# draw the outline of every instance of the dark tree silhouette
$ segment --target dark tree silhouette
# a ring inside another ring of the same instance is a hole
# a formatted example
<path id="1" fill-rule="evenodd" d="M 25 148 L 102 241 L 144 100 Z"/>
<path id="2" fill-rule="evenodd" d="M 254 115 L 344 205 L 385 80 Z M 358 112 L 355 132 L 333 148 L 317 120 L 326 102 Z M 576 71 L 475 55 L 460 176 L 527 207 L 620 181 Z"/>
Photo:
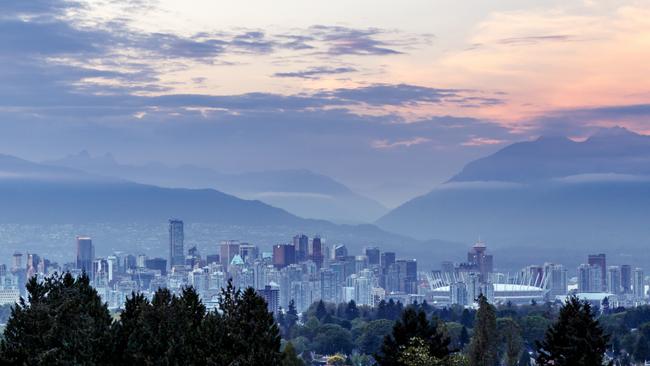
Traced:
<path id="1" fill-rule="evenodd" d="M 393 328 L 392 334 L 385 337 L 380 353 L 374 356 L 378 363 L 383 366 L 396 366 L 401 365 L 399 358 L 400 353 L 404 347 L 408 347 L 409 343 L 414 338 L 419 338 L 426 344 L 430 355 L 438 359 L 444 359 L 449 355 L 450 351 L 449 349 L 450 339 L 441 332 L 436 325 L 429 322 L 424 312 L 415 310 L 409 307 L 403 311 L 401 319 L 397 321 Z"/>
<path id="2" fill-rule="evenodd" d="M 0 345 L 0 363 L 4 365 L 84 365 L 105 364 L 110 350 L 110 328 L 112 320 L 106 304 L 102 302 L 95 289 L 91 288 L 88 276 L 84 274 L 75 279 L 69 272 L 64 275 L 54 275 L 39 283 L 34 276 L 27 283 L 28 302 L 22 298 L 13 308 L 4 333 L 4 337 Z"/>
<path id="3" fill-rule="evenodd" d="M 558 320 L 547 330 L 544 340 L 537 343 L 538 354 L 537 361 L 539 365 L 570 366 L 583 366 L 602 365 L 603 357 L 606 350 L 609 338 L 604 332 L 595 318 L 593 310 L 589 303 L 581 301 L 573 295 L 565 303 L 560 311 Z"/>
<path id="4" fill-rule="evenodd" d="M 494 366 L 498 361 L 498 340 L 496 316 L 496 309 L 492 305 L 488 303 L 487 298 L 481 294 L 478 299 L 479 308 L 476 314 L 474 326 L 474 332 L 469 347 L 469 360 L 471 366 Z"/>

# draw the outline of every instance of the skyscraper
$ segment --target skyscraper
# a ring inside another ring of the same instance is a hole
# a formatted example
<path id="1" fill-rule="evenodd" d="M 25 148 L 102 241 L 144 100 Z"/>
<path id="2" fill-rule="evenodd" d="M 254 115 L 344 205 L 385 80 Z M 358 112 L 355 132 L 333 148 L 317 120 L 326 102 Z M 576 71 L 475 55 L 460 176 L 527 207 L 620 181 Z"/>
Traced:
<path id="1" fill-rule="evenodd" d="M 549 295 L 552 299 L 559 295 L 566 295 L 568 289 L 567 270 L 563 265 L 557 264 L 546 263 L 544 266 L 544 275 L 545 279 L 546 287 L 549 291 Z"/>
<path id="2" fill-rule="evenodd" d="M 295 246 L 291 244 L 278 244 L 273 246 L 273 263 L 276 268 L 280 269 L 292 264 L 296 263 L 296 259 Z"/>
<path id="3" fill-rule="evenodd" d="M 341 244 L 334 246 L 333 253 L 333 259 L 340 261 L 341 260 L 348 256 L 348 252 L 346 246 L 342 244 Z"/>
<path id="4" fill-rule="evenodd" d="M 636 268 L 633 272 L 633 293 L 635 298 L 640 300 L 646 298 L 645 289 L 645 279 L 643 270 L 640 268 Z"/>
<path id="5" fill-rule="evenodd" d="M 399 291 L 409 294 L 416 294 L 418 282 L 417 281 L 417 261 L 414 259 L 401 259 L 396 261 L 399 273 Z"/>
<path id="6" fill-rule="evenodd" d="M 93 280 L 93 270 L 94 248 L 91 238 L 86 236 L 76 236 L 77 245 L 76 268 L 80 270 L 85 272 Z"/>
<path id="7" fill-rule="evenodd" d="M 479 240 L 470 250 L 467 257 L 468 259 L 468 263 L 475 267 L 481 276 L 480 281 L 488 281 L 489 274 L 493 272 L 493 256 L 488 254 L 487 253 L 487 247 L 483 242 Z"/>
<path id="8" fill-rule="evenodd" d="M 386 270 L 390 265 L 394 264 L 396 259 L 396 255 L 395 252 L 382 252 L 380 256 L 380 264 L 382 268 L 382 269 Z"/>
<path id="9" fill-rule="evenodd" d="M 632 269 L 630 265 L 622 265 L 621 268 L 621 281 L 622 293 L 627 294 L 633 293 L 632 292 Z"/>
<path id="10" fill-rule="evenodd" d="M 581 264 L 578 268 L 578 292 L 601 292 L 603 287 L 602 286 L 602 280 L 601 267 L 598 265 Z"/>
<path id="11" fill-rule="evenodd" d="M 293 237 L 293 243 L 295 247 L 296 255 L 296 259 L 299 263 L 308 259 L 309 251 L 309 239 L 305 234 L 300 234 Z"/>
<path id="12" fill-rule="evenodd" d="M 598 289 L 593 289 L 592 291 L 607 291 L 607 275 L 606 256 L 603 252 L 599 254 L 593 254 L 588 256 L 588 264 L 594 266 L 598 266 L 600 269 L 600 276 L 601 274 L 600 285 L 601 287 Z"/>
<path id="13" fill-rule="evenodd" d="M 618 266 L 609 266 L 607 272 L 607 286 L 608 292 L 614 294 L 618 294 L 622 293 L 621 276 L 621 268 Z"/>
<path id="14" fill-rule="evenodd" d="M 312 240 L 312 244 L 310 249 L 310 259 L 317 265 L 317 269 L 322 267 L 324 257 L 323 256 L 323 250 L 322 241 L 320 237 L 319 236 L 315 236 Z"/>
<path id="15" fill-rule="evenodd" d="M 185 264 L 184 243 L 184 236 L 183 221 L 178 219 L 170 219 L 169 222 L 169 261 L 168 261 L 170 269 L 175 266 Z"/>
<path id="16" fill-rule="evenodd" d="M 239 255 L 239 249 L 240 245 L 239 241 L 235 240 L 223 240 L 220 244 L 220 260 L 223 267 L 224 271 L 228 271 L 228 268 L 231 262 L 236 255 Z"/>
<path id="17" fill-rule="evenodd" d="M 365 256 L 368 258 L 368 265 L 372 266 L 376 265 L 380 265 L 380 249 L 377 247 L 366 247 L 364 251 Z"/>

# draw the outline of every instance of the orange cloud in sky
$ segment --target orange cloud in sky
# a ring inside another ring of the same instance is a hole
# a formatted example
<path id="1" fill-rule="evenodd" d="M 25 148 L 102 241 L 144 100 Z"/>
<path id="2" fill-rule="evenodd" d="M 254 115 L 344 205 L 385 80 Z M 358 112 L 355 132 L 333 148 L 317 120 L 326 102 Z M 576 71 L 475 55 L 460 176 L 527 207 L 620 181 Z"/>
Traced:
<path id="1" fill-rule="evenodd" d="M 466 50 L 447 53 L 440 61 L 434 64 L 436 79 L 452 87 L 464 87 L 492 90 L 496 89 L 507 93 L 507 103 L 485 107 L 473 112 L 478 116 L 499 120 L 516 128 L 519 122 L 547 112 L 566 109 L 641 104 L 650 102 L 647 92 L 650 88 L 650 6 L 625 6 L 608 15 L 576 15 L 564 10 L 533 10 L 493 14 L 477 26 Z"/>

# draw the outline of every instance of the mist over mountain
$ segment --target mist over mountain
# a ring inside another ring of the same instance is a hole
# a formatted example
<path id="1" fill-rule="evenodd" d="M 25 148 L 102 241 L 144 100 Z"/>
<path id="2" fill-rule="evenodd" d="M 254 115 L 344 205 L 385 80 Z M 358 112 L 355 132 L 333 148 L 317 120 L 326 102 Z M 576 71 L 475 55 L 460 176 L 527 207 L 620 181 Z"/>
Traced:
<path id="1" fill-rule="evenodd" d="M 250 172 L 235 174 L 228 174 L 188 164 L 174 167 L 158 162 L 154 162 L 142 165 L 131 165 L 118 163 L 110 153 L 100 156 L 92 156 L 86 150 L 76 154 L 67 156 L 61 159 L 48 161 L 47 164 L 77 169 L 101 175 L 121 178 L 140 183 L 166 187 L 191 188 L 213 188 L 242 198 L 258 200 L 283 209 L 302 217 L 331 220 L 338 222 L 371 222 L 387 212 L 386 208 L 376 201 L 356 193 L 332 178 L 303 169 Z"/>
<path id="2" fill-rule="evenodd" d="M 7 155 L 0 155 L 0 232 L 4 232 L 6 228 L 34 225 L 45 228 L 65 224 L 73 227 L 128 227 L 128 232 L 112 229 L 102 240 L 112 242 L 111 250 L 125 250 L 134 245 L 132 236 L 146 238 L 152 235 L 161 236 L 162 240 L 149 241 L 147 252 L 158 253 L 164 250 L 166 230 L 164 225 L 169 217 L 180 217 L 189 225 L 195 223 L 214 227 L 213 246 L 220 240 L 234 237 L 244 240 L 251 240 L 268 245 L 289 241 L 295 233 L 302 232 L 321 235 L 331 243 L 345 243 L 352 252 L 360 252 L 365 245 L 379 245 L 386 250 L 398 250 L 403 256 L 420 257 L 424 254 L 453 252 L 457 244 L 433 240 L 425 245 L 415 239 L 387 232 L 369 224 L 361 225 L 335 224 L 325 220 L 305 219 L 257 200 L 246 200 L 212 189 L 166 188 L 98 175 L 75 169 L 36 163 Z M 54 232 L 48 234 L 22 233 L 30 250 L 39 251 L 46 247 L 54 249 L 59 241 L 59 234 Z M 150 233 L 151 225 L 160 225 L 160 232 Z M 429 266 L 434 264 L 433 258 L 426 258 L 422 263 Z M 6 254 L 1 247 L 0 252 L 9 256 L 14 248 L 6 247 Z M 218 233 L 226 233 L 231 236 L 220 237 Z M 42 244 L 34 246 L 33 239 Z M 194 234 L 206 236 L 207 232 Z M 135 233 L 142 227 L 143 232 Z"/>
<path id="3" fill-rule="evenodd" d="M 555 178 L 586 174 L 603 174 L 650 175 L 650 136 L 640 135 L 620 127 L 604 129 L 582 142 L 577 142 L 564 137 L 543 137 L 531 142 L 515 143 L 489 156 L 469 163 L 458 174 L 451 178 L 448 182 L 500 181 L 532 183 Z"/>
<path id="4" fill-rule="evenodd" d="M 528 248 L 526 255 L 536 254 L 549 258 L 570 248 L 593 251 L 598 250 L 612 251 L 617 255 L 634 257 L 647 256 L 644 249 L 650 242 L 650 137 L 636 134 L 620 128 L 604 130 L 581 143 L 564 138 L 540 138 L 534 141 L 513 144 L 485 158 L 469 163 L 458 175 L 424 195 L 410 200 L 376 222 L 384 229 L 421 239 L 432 238 L 466 242 L 481 236 L 495 249 L 518 248 L 517 252 L 521 254 L 523 249 Z"/>

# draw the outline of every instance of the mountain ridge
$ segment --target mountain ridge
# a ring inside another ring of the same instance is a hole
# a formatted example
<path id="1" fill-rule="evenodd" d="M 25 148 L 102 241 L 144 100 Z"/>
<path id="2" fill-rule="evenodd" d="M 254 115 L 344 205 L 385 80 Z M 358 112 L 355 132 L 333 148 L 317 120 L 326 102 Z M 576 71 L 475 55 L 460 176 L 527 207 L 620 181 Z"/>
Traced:
<path id="1" fill-rule="evenodd" d="M 343 184 L 325 175 L 312 172 L 306 169 L 295 169 L 249 172 L 234 174 L 222 173 L 215 170 L 188 164 L 177 166 L 171 166 L 158 162 L 136 165 L 121 164 L 109 153 L 102 156 L 93 157 L 85 150 L 77 154 L 69 155 L 61 159 L 45 161 L 47 164 L 74 168 L 90 172 L 124 179 L 136 182 L 174 188 L 212 188 L 247 199 L 257 199 L 274 206 L 282 208 L 299 216 L 320 219 L 351 222 L 372 222 L 389 210 L 376 201 L 358 194 Z"/>

